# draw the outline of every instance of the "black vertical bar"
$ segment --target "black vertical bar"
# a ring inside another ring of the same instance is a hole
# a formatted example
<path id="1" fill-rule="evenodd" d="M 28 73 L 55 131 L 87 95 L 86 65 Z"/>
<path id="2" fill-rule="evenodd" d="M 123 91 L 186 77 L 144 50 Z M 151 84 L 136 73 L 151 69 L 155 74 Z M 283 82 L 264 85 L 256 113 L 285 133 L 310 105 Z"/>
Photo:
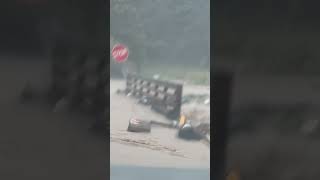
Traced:
<path id="1" fill-rule="evenodd" d="M 182 101 L 183 89 L 183 85 L 179 85 L 181 84 L 177 85 L 176 94 L 177 102 L 176 106 L 177 110 L 176 109 L 177 113 L 176 111 L 176 117 L 173 118 L 178 119 L 180 117 L 181 111 Z"/>
<path id="2" fill-rule="evenodd" d="M 213 131 L 213 140 L 211 144 L 212 151 L 211 171 L 211 175 L 212 179 L 216 180 L 225 179 L 226 151 L 228 128 L 228 117 L 230 106 L 232 83 L 233 77 L 231 73 L 223 72 L 218 72 L 213 74 L 213 84 L 212 82 L 213 90 L 212 94 L 213 96 L 213 121 L 211 124 Z"/>
<path id="3" fill-rule="evenodd" d="M 110 62 L 111 62 L 109 58 L 108 64 L 107 62 L 106 65 L 108 66 L 105 66 L 107 74 L 105 75 L 109 78 L 107 80 L 106 78 L 105 92 L 108 92 L 108 94 L 105 98 L 106 104 L 108 106 L 109 104 L 109 107 L 107 107 L 106 108 L 105 116 L 107 120 L 107 134 L 106 138 L 107 142 L 107 150 L 106 152 L 107 156 L 105 164 L 106 164 L 106 178 L 110 177 L 110 106 L 111 108 L 110 101 Z M 108 27 L 106 30 L 105 34 L 106 38 L 105 37 L 106 43 L 105 41 L 106 56 L 106 60 L 109 56 L 110 59 L 110 13 L 110 1 L 105 1 L 101 0 L 101 8 L 104 9 L 103 7 L 105 7 L 106 11 L 104 14 L 102 10 L 102 17 L 104 18 L 100 18 L 106 23 L 101 23 L 102 25 L 102 27 Z"/>

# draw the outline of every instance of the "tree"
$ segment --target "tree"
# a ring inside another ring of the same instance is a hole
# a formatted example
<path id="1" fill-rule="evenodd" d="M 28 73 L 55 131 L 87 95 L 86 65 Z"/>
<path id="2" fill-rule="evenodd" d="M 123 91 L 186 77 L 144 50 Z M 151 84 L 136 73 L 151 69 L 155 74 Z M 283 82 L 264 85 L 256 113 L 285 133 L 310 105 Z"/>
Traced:
<path id="1" fill-rule="evenodd" d="M 177 62 L 175 63 L 193 62 L 204 57 L 209 61 L 209 18 L 209 0 L 201 0 L 197 1 L 191 0 L 141 0 L 137 1 L 123 0 L 111 0 L 111 34 L 117 39 L 130 44 L 131 52 L 137 55 L 133 58 L 141 64 L 146 61 Z"/>

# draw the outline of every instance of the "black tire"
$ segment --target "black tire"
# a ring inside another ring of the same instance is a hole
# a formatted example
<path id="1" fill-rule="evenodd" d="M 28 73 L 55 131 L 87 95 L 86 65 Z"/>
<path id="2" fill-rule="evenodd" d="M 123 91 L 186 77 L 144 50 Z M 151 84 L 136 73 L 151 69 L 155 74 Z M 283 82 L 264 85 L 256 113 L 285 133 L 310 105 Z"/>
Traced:
<path id="1" fill-rule="evenodd" d="M 185 140 L 194 140 L 198 141 L 202 139 L 203 137 L 197 133 L 196 133 L 192 127 L 182 127 L 184 128 L 180 128 L 178 132 L 178 137 Z"/>

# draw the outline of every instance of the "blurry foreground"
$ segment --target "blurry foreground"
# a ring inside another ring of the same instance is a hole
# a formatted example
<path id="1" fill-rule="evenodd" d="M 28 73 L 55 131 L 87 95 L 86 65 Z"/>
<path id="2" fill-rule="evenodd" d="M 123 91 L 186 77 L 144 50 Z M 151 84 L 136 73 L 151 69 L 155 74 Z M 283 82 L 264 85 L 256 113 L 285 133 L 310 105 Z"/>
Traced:
<path id="1" fill-rule="evenodd" d="M 231 116 L 228 149 L 228 167 L 239 168 L 243 179 L 250 180 L 294 180 L 303 179 L 308 180 L 319 178 L 319 162 L 320 156 L 318 152 L 320 147 L 319 138 L 320 127 L 318 122 L 319 116 L 319 100 L 317 94 L 317 85 L 320 79 L 316 77 L 288 76 L 237 76 L 234 90 L 232 118 Z"/>
<path id="2" fill-rule="evenodd" d="M 0 174 L 0 179 L 70 179 L 98 179 L 102 177 L 106 177 L 105 161 L 104 157 L 107 157 L 107 144 L 103 140 L 88 132 L 91 121 L 78 115 L 72 114 L 54 113 L 51 107 L 44 104 L 19 104 L 19 96 L 26 82 L 29 81 L 34 85 L 40 89 L 46 85 L 48 80 L 48 62 L 38 57 L 12 57 L 1 57 L 0 66 L 2 75 L 0 78 L 1 86 L 0 99 L 0 112 L 1 118 L 0 125 L 1 141 L 0 150 L 1 161 Z"/>

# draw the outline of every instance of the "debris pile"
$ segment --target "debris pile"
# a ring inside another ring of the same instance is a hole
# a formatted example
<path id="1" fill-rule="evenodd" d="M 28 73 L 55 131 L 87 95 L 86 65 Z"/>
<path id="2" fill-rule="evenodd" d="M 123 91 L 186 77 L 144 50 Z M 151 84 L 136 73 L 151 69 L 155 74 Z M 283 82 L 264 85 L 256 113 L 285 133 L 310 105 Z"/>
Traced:
<path id="1" fill-rule="evenodd" d="M 185 116 L 191 121 L 194 123 L 206 123 L 210 125 L 210 107 L 203 106 L 195 104 L 189 104 L 191 105 L 186 105 L 182 106 L 182 111 Z"/>
<path id="2" fill-rule="evenodd" d="M 196 94 L 191 94 L 187 95 L 184 95 L 182 98 L 182 104 L 190 104 L 194 103 L 199 104 L 210 105 L 210 95 L 208 94 L 194 95 Z"/>
<path id="3" fill-rule="evenodd" d="M 129 124 L 127 130 L 127 131 L 132 132 L 139 132 L 150 133 L 153 126 L 163 127 L 166 128 L 176 129 L 178 130 L 177 135 L 178 138 L 186 140 L 194 140 L 198 141 L 203 140 L 210 144 L 210 124 L 204 123 L 198 123 L 198 124 L 188 121 L 184 115 L 181 115 L 179 121 L 163 122 L 152 120 L 146 121 L 148 120 L 143 120 L 136 118 L 132 118 L 129 120 Z"/>

